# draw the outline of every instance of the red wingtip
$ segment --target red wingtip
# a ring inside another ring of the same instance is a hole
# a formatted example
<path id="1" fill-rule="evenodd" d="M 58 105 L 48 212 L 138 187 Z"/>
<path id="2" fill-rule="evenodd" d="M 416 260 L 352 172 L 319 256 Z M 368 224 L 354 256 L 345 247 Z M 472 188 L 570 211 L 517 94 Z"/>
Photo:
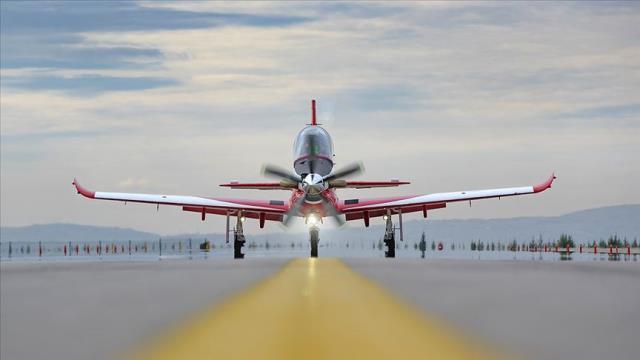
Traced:
<path id="1" fill-rule="evenodd" d="M 536 193 L 544 191 L 549 188 L 551 188 L 553 181 L 557 178 L 553 172 L 552 175 L 544 182 L 533 187 L 534 193 Z"/>
<path id="2" fill-rule="evenodd" d="M 312 99 L 312 125 L 317 125 L 316 114 L 316 103 L 315 99 Z"/>
<path id="3" fill-rule="evenodd" d="M 74 178 L 72 185 L 74 185 L 77 191 L 77 193 L 82 195 L 88 198 L 95 198 L 95 192 L 90 191 L 80 185 L 78 181 Z"/>

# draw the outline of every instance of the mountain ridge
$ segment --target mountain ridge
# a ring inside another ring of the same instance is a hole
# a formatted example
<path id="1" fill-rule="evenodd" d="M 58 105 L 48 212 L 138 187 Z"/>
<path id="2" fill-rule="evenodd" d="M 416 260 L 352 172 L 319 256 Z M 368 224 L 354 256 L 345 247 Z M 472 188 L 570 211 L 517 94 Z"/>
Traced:
<path id="1" fill-rule="evenodd" d="M 404 222 L 404 236 L 408 241 L 417 241 L 424 230 L 428 238 L 447 243 L 466 243 L 475 240 L 508 242 L 516 239 L 520 242 L 528 242 L 532 238 L 541 236 L 546 240 L 554 240 L 563 233 L 571 234 L 576 241 L 585 243 L 605 239 L 609 236 L 615 234 L 622 238 L 627 237 L 630 241 L 640 236 L 640 204 L 628 204 L 586 209 L 557 216 L 501 218 L 497 219 L 462 219 L 428 220 L 416 219 Z M 160 238 L 171 239 L 180 239 L 189 238 L 198 239 L 207 238 L 215 242 L 224 242 L 224 233 L 163 235 L 126 228 L 71 224 L 55 223 L 53 224 L 38 224 L 19 227 L 0 227 L 0 241 L 40 241 L 55 242 L 78 241 L 148 241 Z M 357 226 L 340 229 L 322 229 L 321 239 L 328 242 L 339 241 L 377 241 L 384 233 L 383 225 L 376 225 L 366 228 L 360 223 L 352 222 Z M 276 239 L 284 241 L 306 241 L 306 233 L 276 233 L 247 235 L 248 241 L 271 241 Z"/>

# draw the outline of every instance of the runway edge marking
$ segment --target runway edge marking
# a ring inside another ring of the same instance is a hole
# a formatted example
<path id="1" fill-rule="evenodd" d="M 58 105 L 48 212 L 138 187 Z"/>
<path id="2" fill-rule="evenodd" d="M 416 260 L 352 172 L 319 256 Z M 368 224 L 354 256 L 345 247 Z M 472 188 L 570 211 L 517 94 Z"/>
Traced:
<path id="1" fill-rule="evenodd" d="M 288 263 L 280 271 L 258 284 L 206 311 L 149 343 L 145 347 L 130 354 L 133 359 L 196 359 L 207 358 L 314 359 L 339 358 L 362 359 L 394 358 L 477 359 L 497 359 L 498 353 L 454 331 L 447 326 L 408 306 L 384 289 L 352 270 L 339 259 L 297 259 Z"/>

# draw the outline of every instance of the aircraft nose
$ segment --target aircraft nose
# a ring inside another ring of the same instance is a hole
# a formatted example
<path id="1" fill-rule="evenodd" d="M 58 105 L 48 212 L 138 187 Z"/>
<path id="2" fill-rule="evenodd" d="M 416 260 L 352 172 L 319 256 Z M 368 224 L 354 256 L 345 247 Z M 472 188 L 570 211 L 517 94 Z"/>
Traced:
<path id="1" fill-rule="evenodd" d="M 322 185 L 323 181 L 323 177 L 317 174 L 310 174 L 305 177 L 304 181 L 306 184 L 315 186 L 316 185 Z"/>
<path id="2" fill-rule="evenodd" d="M 321 184 L 316 184 L 312 185 L 309 185 L 308 193 L 318 194 L 321 193 L 324 189 L 323 185 Z"/>

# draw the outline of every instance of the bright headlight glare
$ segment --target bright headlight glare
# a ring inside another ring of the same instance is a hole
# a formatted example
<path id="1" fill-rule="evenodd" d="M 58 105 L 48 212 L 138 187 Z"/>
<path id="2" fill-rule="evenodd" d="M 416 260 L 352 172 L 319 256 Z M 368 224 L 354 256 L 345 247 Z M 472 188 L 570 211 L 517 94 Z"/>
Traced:
<path id="1" fill-rule="evenodd" d="M 316 216 L 314 215 L 308 215 L 307 218 L 307 224 L 312 225 L 313 225 L 317 224 L 318 220 Z"/>

